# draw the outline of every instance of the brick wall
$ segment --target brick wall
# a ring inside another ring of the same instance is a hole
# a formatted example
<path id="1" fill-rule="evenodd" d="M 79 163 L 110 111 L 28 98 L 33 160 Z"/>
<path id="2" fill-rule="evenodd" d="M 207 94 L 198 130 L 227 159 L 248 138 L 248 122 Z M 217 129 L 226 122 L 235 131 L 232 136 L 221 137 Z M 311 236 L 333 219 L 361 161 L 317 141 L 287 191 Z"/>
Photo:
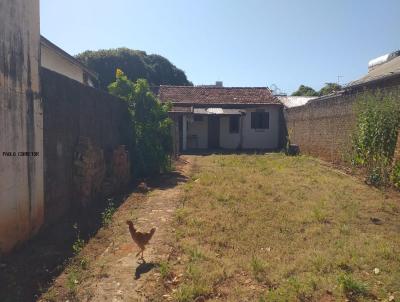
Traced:
<path id="1" fill-rule="evenodd" d="M 328 161 L 337 162 L 342 161 L 345 154 L 345 150 L 349 150 L 350 136 L 354 128 L 355 120 L 355 115 L 353 110 L 355 97 L 352 95 L 342 95 L 344 96 L 334 97 L 313 101 L 304 106 L 288 109 L 285 114 L 286 118 L 288 131 L 291 142 L 300 146 L 301 152 L 321 158 Z"/>
<path id="2" fill-rule="evenodd" d="M 354 130 L 356 120 L 356 116 L 354 110 L 354 104 L 360 89 L 352 93 L 345 93 L 338 95 L 315 100 L 304 106 L 297 107 L 286 110 L 285 115 L 289 135 L 292 143 L 299 145 L 302 153 L 309 154 L 331 162 L 343 162 L 351 147 L 351 136 Z M 397 144 L 395 156 L 400 157 L 400 137 Z M 398 91 L 398 86 L 385 87 L 385 91 Z"/>
<path id="3" fill-rule="evenodd" d="M 42 68 L 41 73 L 41 78 L 43 105 L 44 156 L 45 160 L 45 222 L 50 224 L 66 214 L 73 208 L 87 205 L 101 195 L 114 193 L 129 181 L 129 159 L 127 153 L 122 145 L 131 145 L 131 137 L 128 132 L 130 126 L 128 109 L 125 102 L 104 92 L 81 84 L 49 70 Z"/>

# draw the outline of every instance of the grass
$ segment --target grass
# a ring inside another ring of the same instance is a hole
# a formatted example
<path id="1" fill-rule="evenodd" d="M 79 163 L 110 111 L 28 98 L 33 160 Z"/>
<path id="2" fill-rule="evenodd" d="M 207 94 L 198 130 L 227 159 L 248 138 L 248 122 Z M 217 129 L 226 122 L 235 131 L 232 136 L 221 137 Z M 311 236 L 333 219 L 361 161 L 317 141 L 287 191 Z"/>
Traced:
<path id="1" fill-rule="evenodd" d="M 400 205 L 398 196 L 389 197 L 383 192 L 368 186 L 354 178 L 335 171 L 308 157 L 289 157 L 279 154 L 262 155 L 216 155 L 196 157 L 193 174 L 183 188 L 182 205 L 175 214 L 175 233 L 178 247 L 182 252 L 182 261 L 179 267 L 171 267 L 172 270 L 183 270 L 184 276 L 174 295 L 176 301 L 190 301 L 200 296 L 231 301 L 305 301 L 318 300 L 328 291 L 339 301 L 349 298 L 360 301 L 371 301 L 375 298 L 385 300 L 390 292 L 400 299 L 400 237 L 398 233 L 400 226 Z M 370 222 L 370 217 L 376 217 L 383 221 L 383 225 L 376 225 Z M 373 274 L 374 267 L 380 268 L 380 275 Z"/>

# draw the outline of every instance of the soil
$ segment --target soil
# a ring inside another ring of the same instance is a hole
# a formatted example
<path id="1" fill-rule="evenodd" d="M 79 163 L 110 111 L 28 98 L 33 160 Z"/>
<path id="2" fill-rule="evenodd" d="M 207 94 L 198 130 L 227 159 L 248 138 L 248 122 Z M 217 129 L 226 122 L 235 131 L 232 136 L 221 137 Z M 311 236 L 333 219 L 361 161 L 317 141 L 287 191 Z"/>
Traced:
<path id="1" fill-rule="evenodd" d="M 51 286 L 37 301 L 150 301 L 149 294 L 153 294 L 157 286 L 160 286 L 158 268 L 160 262 L 167 261 L 174 251 L 170 244 L 173 232 L 171 221 L 176 208 L 179 203 L 181 194 L 181 184 L 186 181 L 191 166 L 189 157 L 182 157 L 179 161 L 175 163 L 176 168 L 175 172 L 163 175 L 153 181 L 145 181 L 150 190 L 146 193 L 140 192 L 134 192 L 122 203 L 114 214 L 110 225 L 100 228 L 96 235 L 90 239 L 76 259 L 70 263 L 59 276 L 55 278 Z M 155 226 L 156 231 L 144 253 L 145 262 L 136 257 L 139 250 L 132 240 L 125 221 L 132 220 L 138 231 L 147 232 Z M 75 271 L 77 260 L 85 263 L 84 268 Z M 75 274 L 71 275 L 74 270 Z"/>

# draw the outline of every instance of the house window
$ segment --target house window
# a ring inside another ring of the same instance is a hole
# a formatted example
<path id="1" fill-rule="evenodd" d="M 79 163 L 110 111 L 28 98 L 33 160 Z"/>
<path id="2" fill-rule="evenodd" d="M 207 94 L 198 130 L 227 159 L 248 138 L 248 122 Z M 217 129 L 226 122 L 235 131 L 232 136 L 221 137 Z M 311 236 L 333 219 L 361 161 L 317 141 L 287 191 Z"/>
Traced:
<path id="1" fill-rule="evenodd" d="M 203 116 L 199 115 L 194 115 L 194 121 L 197 122 L 202 122 L 203 120 Z"/>
<path id="2" fill-rule="evenodd" d="M 262 110 L 257 110 L 256 112 L 252 112 L 251 115 L 251 128 L 254 129 L 269 129 L 269 112 L 265 112 Z"/>
<path id="3" fill-rule="evenodd" d="M 229 119 L 229 132 L 232 133 L 238 133 L 239 131 L 239 116 L 230 116 Z"/>

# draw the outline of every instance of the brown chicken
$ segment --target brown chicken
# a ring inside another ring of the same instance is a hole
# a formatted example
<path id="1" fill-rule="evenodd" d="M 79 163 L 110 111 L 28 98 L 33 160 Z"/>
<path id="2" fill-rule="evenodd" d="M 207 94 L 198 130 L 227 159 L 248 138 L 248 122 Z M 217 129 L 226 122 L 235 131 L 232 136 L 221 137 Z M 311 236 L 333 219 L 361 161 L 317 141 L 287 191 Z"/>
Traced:
<path id="1" fill-rule="evenodd" d="M 147 245 L 154 234 L 157 228 L 153 228 L 147 233 L 138 232 L 134 227 L 132 221 L 126 221 L 129 227 L 129 231 L 133 240 L 137 245 L 140 249 L 140 250 L 136 255 L 137 257 L 140 253 L 141 255 L 141 259 L 145 259 L 143 257 L 143 253 L 145 249 L 146 244 Z"/>

